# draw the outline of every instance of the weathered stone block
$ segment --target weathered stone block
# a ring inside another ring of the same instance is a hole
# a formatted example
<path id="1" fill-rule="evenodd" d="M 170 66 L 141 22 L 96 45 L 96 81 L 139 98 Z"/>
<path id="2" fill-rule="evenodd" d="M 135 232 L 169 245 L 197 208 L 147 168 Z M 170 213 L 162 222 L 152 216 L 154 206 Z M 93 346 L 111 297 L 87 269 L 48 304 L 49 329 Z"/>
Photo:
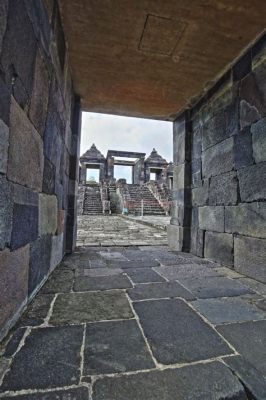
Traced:
<path id="1" fill-rule="evenodd" d="M 183 249 L 183 227 L 174 225 L 168 225 L 167 228 L 167 232 L 168 244 L 171 250 L 182 251 Z"/>
<path id="2" fill-rule="evenodd" d="M 202 173 L 201 172 L 201 159 L 196 159 L 191 162 L 191 174 L 192 186 L 195 187 L 201 186 Z"/>
<path id="3" fill-rule="evenodd" d="M 206 122 L 203 126 L 202 145 L 202 149 L 205 150 L 210 147 L 222 141 L 228 137 L 228 133 L 226 130 L 225 120 L 225 116 L 224 112 L 220 112 L 212 118 Z"/>
<path id="4" fill-rule="evenodd" d="M 0 321 L 0 338 L 6 333 L 2 328 L 8 328 L 11 322 L 24 305 L 27 298 L 28 288 L 29 251 L 29 245 L 12 252 L 8 248 L 0 252 L 0 273 L 1 277 L 0 282 L 0 302 L 1 306 Z"/>
<path id="5" fill-rule="evenodd" d="M 64 238 L 63 234 L 60 234 L 60 235 L 52 237 L 51 251 L 50 266 L 51 270 L 52 270 L 61 262 L 63 255 L 63 248 Z"/>
<path id="6" fill-rule="evenodd" d="M 261 161 L 266 161 L 266 118 L 259 120 L 256 124 L 255 124 L 251 126 L 252 138 L 253 152 L 253 156 L 256 163 L 263 162 Z"/>
<path id="7" fill-rule="evenodd" d="M 247 202 L 259 200 L 266 200 L 266 162 L 254 165 L 244 168 L 243 168 L 238 171 L 238 175 L 240 190 L 240 195 L 242 202 Z"/>
<path id="8" fill-rule="evenodd" d="M 240 125 L 241 129 L 242 129 L 247 126 L 249 126 L 260 119 L 261 117 L 256 107 L 250 104 L 246 101 L 245 100 L 241 100 L 240 105 Z"/>
<path id="9" fill-rule="evenodd" d="M 34 79 L 31 100 L 29 114 L 29 116 L 33 124 L 40 135 L 43 136 L 45 125 L 47 112 L 49 93 L 49 77 L 48 72 L 46 68 L 45 63 L 39 50 L 36 58 Z"/>
<path id="10" fill-rule="evenodd" d="M 6 180 L 4 176 L 0 175 L 0 249 L 4 249 L 5 245 L 9 245 L 11 237 L 12 223 L 13 197 L 13 192 L 11 184 Z"/>
<path id="11" fill-rule="evenodd" d="M 191 241 L 190 252 L 193 254 L 198 256 L 199 257 L 203 257 L 204 243 L 204 231 L 200 229 L 196 228 L 191 228 Z"/>
<path id="12" fill-rule="evenodd" d="M 2 44 L 6 28 L 7 23 L 8 9 L 8 0 L 2 0 L 0 4 L 0 56 L 1 54 L 2 48 Z"/>
<path id="13" fill-rule="evenodd" d="M 217 144 L 203 152 L 202 161 L 202 168 L 203 176 L 205 177 L 217 175 L 222 173 L 227 172 L 232 170 L 234 166 L 234 138 L 232 137 L 227 139 L 222 142 Z"/>
<path id="14" fill-rule="evenodd" d="M 186 163 L 185 163 L 175 166 L 177 165 L 174 165 L 173 176 L 173 187 L 175 190 L 182 189 L 190 185 L 190 165 Z"/>
<path id="15" fill-rule="evenodd" d="M 266 238 L 266 231 L 265 227 L 266 215 L 266 203 L 261 202 L 252 203 L 240 204 L 237 206 L 229 206 L 225 207 L 225 231 L 231 233 L 236 233 L 254 237 L 262 238 Z"/>
<path id="16" fill-rule="evenodd" d="M 36 240 L 38 235 L 38 207 L 29 205 L 24 205 L 15 203 L 13 211 L 13 223 L 11 239 L 11 249 L 15 249 L 23 246 L 30 242 Z"/>
<path id="17" fill-rule="evenodd" d="M 32 242 L 30 246 L 30 257 L 29 280 L 29 297 L 40 284 L 44 278 L 48 273 L 50 268 L 51 248 L 51 235 L 46 235 Z"/>
<path id="18" fill-rule="evenodd" d="M 8 156 L 9 138 L 9 130 L 5 123 L 0 119 L 0 152 L 1 156 L 0 161 L 0 173 L 6 173 L 7 167 Z"/>
<path id="19" fill-rule="evenodd" d="M 220 206 L 207 206 L 205 207 L 199 207 L 199 227 L 204 230 L 208 230 L 216 232 L 224 232 L 224 207 Z"/>
<path id="20" fill-rule="evenodd" d="M 234 264 L 236 270 L 241 273 L 264 283 L 266 283 L 266 240 L 242 236 L 236 237 L 234 242 L 235 246 L 235 254 L 234 256 L 235 260 Z"/>
<path id="21" fill-rule="evenodd" d="M 210 182 L 209 197 L 209 204 L 214 206 L 215 205 L 234 205 L 237 203 L 238 195 L 238 183 L 237 178 L 235 172 L 229 172 L 218 176 L 212 177 Z"/>
<path id="22" fill-rule="evenodd" d="M 0 94 L 1 92 L 0 101 L 0 119 L 2 119 L 5 124 L 9 127 L 10 115 L 10 106 L 11 96 L 10 92 L 8 88 L 1 78 L 0 76 Z"/>
<path id="23" fill-rule="evenodd" d="M 208 204 L 209 194 L 209 184 L 208 180 L 204 180 L 203 182 L 202 180 L 202 186 L 192 189 L 192 205 L 194 206 L 196 205 L 201 206 L 206 205 Z"/>
<path id="24" fill-rule="evenodd" d="M 10 140 L 9 151 L 8 170 L 7 175 L 9 179 L 13 181 L 29 187 L 40 192 L 42 188 L 43 164 L 43 145 L 40 136 L 31 124 L 24 112 L 13 99 L 11 105 L 10 130 Z"/>
<path id="25" fill-rule="evenodd" d="M 234 154 L 235 168 L 237 169 L 248 166 L 253 164 L 252 145 L 252 139 L 249 127 L 244 129 L 239 134 L 234 137 Z"/>
<path id="26" fill-rule="evenodd" d="M 197 128 L 193 129 L 192 136 L 192 159 L 196 159 L 201 158 L 202 148 L 202 127 L 199 125 Z"/>
<path id="27" fill-rule="evenodd" d="M 57 235 L 59 235 L 64 232 L 65 224 L 65 210 L 58 210 L 57 227 Z"/>
<path id="28" fill-rule="evenodd" d="M 231 104 L 228 105 L 225 109 L 225 127 L 228 137 L 237 134 L 239 130 L 239 102 L 238 98 L 232 100 Z"/>
<path id="29" fill-rule="evenodd" d="M 190 153 L 189 149 L 190 137 L 190 133 L 188 129 L 188 123 L 186 118 L 186 114 L 185 113 L 181 116 L 174 122 L 173 127 L 173 151 L 174 155 L 173 160 L 175 165 L 177 165 L 185 163 L 185 161 L 190 161 Z"/>
<path id="30" fill-rule="evenodd" d="M 57 200 L 56 196 L 52 196 L 44 194 L 40 194 L 39 197 L 39 235 L 44 235 L 49 233 L 54 234 L 56 233 L 57 227 L 58 209 Z"/>
<path id="31" fill-rule="evenodd" d="M 18 77 L 13 84 L 13 92 L 14 96 L 20 105 L 23 107 L 29 102 L 31 92 L 34 73 L 34 67 L 37 43 L 26 9 L 24 2 L 13 0 L 9 0 L 9 10 L 7 27 L 3 42 L 2 49 L 1 63 L 5 74 L 5 78 L 8 85 L 10 88 L 12 79 L 15 73 Z"/>
<path id="32" fill-rule="evenodd" d="M 43 182 L 42 191 L 47 194 L 51 194 L 51 195 L 55 193 L 55 167 L 45 156 L 44 158 L 44 163 Z"/>
<path id="33" fill-rule="evenodd" d="M 27 205 L 32 205 L 38 207 L 39 197 L 38 193 L 24 186 L 17 184 L 12 184 L 13 189 L 14 203 L 22 204 Z"/>
<path id="34" fill-rule="evenodd" d="M 233 264 L 233 235 L 225 233 L 220 233 L 206 232 L 205 235 L 204 256 L 209 259 L 213 261 L 217 262 L 223 265 L 232 266 Z"/>

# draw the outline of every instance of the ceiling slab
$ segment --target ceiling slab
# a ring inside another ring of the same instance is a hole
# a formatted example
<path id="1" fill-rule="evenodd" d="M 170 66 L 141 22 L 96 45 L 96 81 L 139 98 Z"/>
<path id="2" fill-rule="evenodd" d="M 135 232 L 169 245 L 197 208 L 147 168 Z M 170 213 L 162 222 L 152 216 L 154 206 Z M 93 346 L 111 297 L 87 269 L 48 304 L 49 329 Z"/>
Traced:
<path id="1" fill-rule="evenodd" d="M 61 0 L 62 19 L 69 50 L 69 55 L 75 90 L 81 96 L 83 109 L 88 111 L 166 120 L 174 120 L 176 115 L 195 97 L 202 93 L 207 83 L 216 79 L 225 69 L 265 28 L 266 1 L 258 0 Z"/>

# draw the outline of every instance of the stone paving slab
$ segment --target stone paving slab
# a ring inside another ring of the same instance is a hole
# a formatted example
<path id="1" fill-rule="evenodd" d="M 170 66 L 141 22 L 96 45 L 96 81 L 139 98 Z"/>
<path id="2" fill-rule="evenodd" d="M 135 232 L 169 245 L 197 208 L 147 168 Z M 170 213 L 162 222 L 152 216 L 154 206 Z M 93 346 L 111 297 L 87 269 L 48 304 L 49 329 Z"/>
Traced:
<path id="1" fill-rule="evenodd" d="M 180 282 L 193 293 L 196 297 L 201 298 L 229 297 L 234 296 L 239 296 L 250 293 L 254 293 L 251 289 L 243 285 L 237 280 L 228 279 L 227 277 L 214 277 L 194 278 L 192 277 L 188 279 L 179 278 Z"/>
<path id="2" fill-rule="evenodd" d="M 120 275 L 103 276 L 91 277 L 83 276 L 79 276 L 75 278 L 74 287 L 74 291 L 78 292 L 91 291 L 105 290 L 116 289 L 124 289 L 131 288 L 132 286 L 131 282 L 125 274 L 118 274 Z"/>
<path id="3" fill-rule="evenodd" d="M 162 371 L 155 371 L 127 376 L 110 378 L 105 378 L 96 382 L 93 389 L 93 400 L 177 400 L 248 400 L 243 387 L 239 381 L 226 366 L 218 362 L 214 362 L 206 364 L 190 366 L 177 369 L 170 369 Z"/>
<path id="4" fill-rule="evenodd" d="M 133 288 L 128 290 L 127 292 L 132 300 L 135 301 L 147 299 L 173 298 L 180 297 L 185 298 L 183 299 L 191 300 L 195 299 L 192 293 L 187 290 L 178 283 L 176 282 L 165 282 L 161 283 L 138 284 Z"/>
<path id="5" fill-rule="evenodd" d="M 147 260 L 128 261 L 113 261 L 108 263 L 108 267 L 119 268 L 125 269 L 132 268 L 150 268 L 155 267 L 160 265 L 161 264 L 157 261 L 152 259 L 145 259 Z"/>
<path id="6" fill-rule="evenodd" d="M 104 322 L 87 325 L 86 332 L 84 359 L 84 375 L 90 375 L 105 374 L 155 368 L 155 365 L 149 352 L 139 328 L 135 320 L 124 321 Z"/>
<path id="7" fill-rule="evenodd" d="M 10 399 L 17 400 L 90 400 L 89 393 L 89 389 L 86 387 L 79 387 L 75 388 L 71 388 L 62 390 L 50 391 L 45 393 L 43 392 L 39 392 L 30 394 L 30 393 L 19 395 L 14 397 L 12 396 L 5 396 L 1 399 L 6 399 L 6 400 Z"/>
<path id="8" fill-rule="evenodd" d="M 53 293 L 53 294 L 61 292 L 70 292 L 72 288 L 73 284 L 74 275 L 73 271 L 69 270 L 55 270 L 51 275 L 43 288 L 41 289 L 41 293 L 45 294 L 49 294 Z"/>
<path id="9" fill-rule="evenodd" d="M 210 321 L 215 324 L 219 324 L 233 322 L 251 321 L 254 320 L 266 319 L 266 313 L 262 311 L 253 304 L 247 300 L 243 298 L 237 297 L 238 298 L 233 297 L 229 298 L 223 298 L 201 299 L 193 302 L 193 306 L 203 315 Z"/>
<path id="10" fill-rule="evenodd" d="M 35 298 L 33 302 L 29 305 L 27 309 L 18 322 L 17 326 L 37 326 L 42 324 L 47 316 L 49 310 L 52 302 L 54 298 L 54 294 L 41 294 L 39 293 Z"/>
<path id="11" fill-rule="evenodd" d="M 266 320 L 261 321 L 249 322 L 230 324 L 217 327 L 217 329 L 235 348 L 242 356 L 254 366 L 266 377 Z"/>
<path id="12" fill-rule="evenodd" d="M 94 269 L 77 269 L 75 272 L 75 276 L 94 277 L 105 277 L 123 274 L 123 270 L 118 268 L 117 269 L 113 268 L 96 268 Z"/>
<path id="13" fill-rule="evenodd" d="M 227 357 L 222 360 L 228 365 L 235 375 L 240 379 L 251 394 L 257 400 L 262 400 L 266 399 L 266 380 L 260 372 L 251 364 L 242 357 L 240 356 L 236 356 L 232 357 Z"/>
<path id="14" fill-rule="evenodd" d="M 8 342 L 3 355 L 5 356 L 3 357 L 12 357 L 17 350 L 24 335 L 26 331 L 26 328 L 20 328 L 16 330 Z"/>
<path id="15" fill-rule="evenodd" d="M 166 266 L 155 268 L 155 270 L 167 279 L 171 281 L 194 278 L 211 277 L 216 277 L 220 274 L 213 270 L 215 269 L 206 268 L 205 266 L 193 264 L 185 264 L 187 265 Z"/>
<path id="16" fill-rule="evenodd" d="M 140 283 L 159 282 L 165 282 L 165 279 L 155 272 L 153 269 L 149 268 L 130 268 L 126 270 L 127 274 L 133 282 L 134 284 L 136 283 Z"/>
<path id="17" fill-rule="evenodd" d="M 153 353 L 158 362 L 164 364 L 187 363 L 233 353 L 232 351 L 222 338 L 208 325 L 182 300 L 173 299 L 171 300 L 162 300 L 139 302 L 133 304 L 135 310 L 138 315 L 146 337 L 151 347 Z"/>
<path id="18" fill-rule="evenodd" d="M 11 391 L 27 389 L 38 389 L 60 387 L 78 383 L 80 374 L 80 352 L 84 330 L 83 326 L 67 326 L 69 327 L 42 328 L 33 330 L 26 339 L 25 344 L 16 355 L 10 370 L 4 378 L 0 391 Z"/>
<path id="19" fill-rule="evenodd" d="M 93 322 L 102 320 L 123 319 L 133 318 L 133 314 L 127 298 L 124 292 L 120 291 L 109 291 L 105 292 L 89 292 L 79 293 L 59 294 L 55 302 L 52 315 L 49 322 L 53 325 L 70 324 L 76 324 L 88 322 Z"/>

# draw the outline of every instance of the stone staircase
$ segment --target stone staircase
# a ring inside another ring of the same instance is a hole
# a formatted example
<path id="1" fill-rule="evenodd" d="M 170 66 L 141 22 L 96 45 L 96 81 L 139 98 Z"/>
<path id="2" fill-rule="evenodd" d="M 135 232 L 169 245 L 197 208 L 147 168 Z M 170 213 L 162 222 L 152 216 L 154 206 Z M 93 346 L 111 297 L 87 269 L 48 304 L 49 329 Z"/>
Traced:
<path id="1" fill-rule="evenodd" d="M 136 215 L 141 215 L 142 199 L 143 201 L 143 214 L 146 215 L 165 215 L 165 211 L 164 210 L 160 205 L 158 201 L 151 192 L 148 187 L 141 185 L 143 186 L 132 184 L 128 184 L 128 189 L 130 196 L 130 200 L 135 202 L 134 209 Z"/>
<path id="2" fill-rule="evenodd" d="M 85 190 L 83 206 L 83 214 L 86 215 L 101 215 L 103 212 L 100 190 L 99 185 L 95 184 L 91 185 L 87 185 Z"/>

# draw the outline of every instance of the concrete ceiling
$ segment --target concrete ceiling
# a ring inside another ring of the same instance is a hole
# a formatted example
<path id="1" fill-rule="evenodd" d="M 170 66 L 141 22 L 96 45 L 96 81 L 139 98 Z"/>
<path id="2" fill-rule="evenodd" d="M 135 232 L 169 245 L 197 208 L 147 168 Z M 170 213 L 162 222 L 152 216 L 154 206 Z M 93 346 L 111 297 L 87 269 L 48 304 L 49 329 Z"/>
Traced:
<path id="1" fill-rule="evenodd" d="M 177 113 L 185 107 L 191 98 L 200 94 L 208 83 L 218 77 L 224 70 L 265 27 L 266 4 L 265 0 L 61 0 L 62 18 L 69 49 L 70 61 L 76 92 L 81 95 L 84 110 L 89 111 L 168 120 L 174 120 Z"/>

